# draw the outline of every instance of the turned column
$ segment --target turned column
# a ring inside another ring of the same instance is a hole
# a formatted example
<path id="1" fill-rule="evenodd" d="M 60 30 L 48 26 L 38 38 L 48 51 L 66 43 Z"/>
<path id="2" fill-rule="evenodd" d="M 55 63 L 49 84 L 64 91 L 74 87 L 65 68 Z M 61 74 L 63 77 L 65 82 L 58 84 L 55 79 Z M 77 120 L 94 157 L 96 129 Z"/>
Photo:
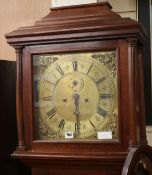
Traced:
<path id="1" fill-rule="evenodd" d="M 16 62 L 17 64 L 16 73 L 17 71 L 16 76 L 16 114 L 18 133 L 18 146 L 17 150 L 25 150 L 24 137 L 23 120 L 23 102 L 22 89 L 23 91 L 22 82 L 23 82 L 22 79 L 22 62 L 23 48 L 21 47 L 17 47 L 15 48 L 16 50 Z"/>

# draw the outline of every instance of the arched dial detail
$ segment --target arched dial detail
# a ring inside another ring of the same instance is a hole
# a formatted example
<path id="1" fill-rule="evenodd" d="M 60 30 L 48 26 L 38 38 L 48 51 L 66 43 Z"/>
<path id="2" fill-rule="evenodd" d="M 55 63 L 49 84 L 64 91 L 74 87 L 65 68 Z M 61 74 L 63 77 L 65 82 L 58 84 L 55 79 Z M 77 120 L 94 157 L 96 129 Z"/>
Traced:
<path id="1" fill-rule="evenodd" d="M 39 80 L 38 92 L 38 96 L 40 107 L 40 115 L 49 130 L 50 134 L 50 138 L 65 138 L 65 132 L 73 132 L 75 139 L 97 139 L 97 132 L 106 131 L 112 131 L 114 140 L 118 138 L 117 129 L 118 122 L 117 95 L 117 83 L 116 76 L 113 76 L 110 70 L 104 62 L 95 58 L 96 54 L 90 53 L 74 53 L 72 54 L 64 54 L 54 55 L 59 58 L 53 63 L 47 66 L 44 70 Z M 101 55 L 106 56 L 106 54 L 112 52 L 100 52 Z M 110 126 L 112 122 L 114 125 Z"/>

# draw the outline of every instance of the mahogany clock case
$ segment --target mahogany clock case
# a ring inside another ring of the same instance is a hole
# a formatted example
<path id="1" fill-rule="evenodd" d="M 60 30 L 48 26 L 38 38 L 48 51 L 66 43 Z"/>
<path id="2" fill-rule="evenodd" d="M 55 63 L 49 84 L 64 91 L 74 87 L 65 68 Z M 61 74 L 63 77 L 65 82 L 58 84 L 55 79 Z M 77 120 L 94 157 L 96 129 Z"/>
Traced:
<path id="1" fill-rule="evenodd" d="M 105 171 L 106 165 L 102 166 L 105 161 L 107 165 L 112 164 L 108 161 L 114 158 L 114 162 L 119 164 L 119 168 L 115 166 L 116 170 L 118 168 L 120 173 L 122 168 L 127 152 L 130 141 L 129 139 L 130 135 L 129 129 L 131 119 L 129 119 L 130 114 L 129 109 L 129 91 L 128 93 L 129 85 L 129 80 L 128 51 L 128 40 L 111 40 L 109 41 L 93 41 L 72 43 L 64 43 L 47 45 L 31 46 L 27 46 L 24 48 L 23 61 L 23 107 L 24 129 L 24 139 L 27 151 L 18 151 L 13 155 L 16 157 L 21 157 L 25 162 L 31 166 L 31 161 L 27 161 L 32 159 L 32 163 L 34 162 L 34 166 L 38 167 L 40 166 L 36 163 L 39 158 L 42 166 L 50 166 L 51 163 L 56 167 L 54 163 L 55 159 L 59 159 L 59 165 L 63 161 L 67 161 L 67 165 L 63 165 L 65 169 L 70 164 L 74 169 L 75 165 L 71 165 L 76 161 L 85 161 L 81 164 L 87 163 L 91 163 L 93 158 L 95 164 L 97 164 L 96 160 L 100 159 L 100 163 L 99 163 L 103 170 L 96 170 L 101 172 Z M 68 141 L 60 141 L 56 140 L 52 141 L 35 140 L 34 135 L 34 123 L 33 100 L 33 84 L 32 55 L 38 54 L 55 53 L 68 53 L 77 52 L 98 51 L 110 51 L 115 49 L 117 53 L 117 64 L 118 84 L 119 118 L 119 141 L 116 142 L 112 141 L 96 141 L 92 142 L 86 141 L 78 142 Z M 142 139 L 142 135 L 139 135 L 139 140 L 136 141 L 137 144 L 144 142 Z M 58 174 L 59 172 L 55 170 L 37 170 L 44 172 L 50 171 Z M 99 168 L 97 165 L 93 165 L 98 169 Z M 139 123 L 140 127 L 142 127 L 142 123 Z M 114 169 L 109 170 L 114 173 Z M 72 170 L 67 170 L 67 174 L 70 171 Z M 67 160 L 71 159 L 71 163 Z M 95 168 L 91 168 L 94 169 L 89 171 L 92 172 Z M 47 163 L 43 163 L 46 161 L 47 159 Z M 33 171 L 38 171 L 33 169 Z M 133 132 L 136 134 L 136 131 Z"/>
<path id="2" fill-rule="evenodd" d="M 129 130 L 130 122 L 129 115 L 130 117 L 129 108 L 129 94 L 128 89 L 130 88 L 128 84 L 129 79 L 128 68 L 129 70 L 128 61 L 128 40 L 110 40 L 108 41 L 88 41 L 72 43 L 63 43 L 47 45 L 31 46 L 25 46 L 23 54 L 23 94 L 23 107 L 24 129 L 24 138 L 26 149 L 28 151 L 17 151 L 13 153 L 14 157 L 19 157 L 29 165 L 33 167 L 33 162 L 35 167 L 51 167 L 52 170 L 33 170 L 33 172 L 41 171 L 47 173 L 49 172 L 58 174 L 59 173 L 55 168 L 59 169 L 56 163 L 62 168 L 64 167 L 59 164 L 63 164 L 66 169 L 67 174 L 72 171 L 67 169 L 70 165 L 74 170 L 75 164 L 81 161 L 82 168 L 77 173 L 84 171 L 86 164 L 92 164 L 93 168 L 86 170 L 92 175 L 95 167 L 96 171 L 102 172 L 106 171 L 110 173 L 114 173 L 114 169 L 117 169 L 117 171 L 121 172 L 125 158 L 127 154 L 129 144 L 131 144 L 129 139 L 130 135 Z M 72 53 L 94 51 L 110 51 L 112 50 L 116 51 L 118 83 L 118 107 L 119 113 L 118 115 L 119 137 L 118 141 L 107 140 L 97 141 L 72 141 L 66 140 L 62 141 L 58 140 L 41 140 L 35 139 L 34 126 L 34 109 L 33 78 L 33 68 L 32 55 L 38 54 L 55 53 Z M 111 168 L 111 170 L 105 170 L 108 165 L 114 166 L 116 168 Z M 143 142 L 141 134 L 137 143 Z M 41 166 L 37 163 L 38 159 L 41 163 Z M 111 160 L 115 161 L 112 163 L 115 165 L 111 165 Z M 68 162 L 65 164 L 61 161 Z M 117 168 L 116 164 L 120 165 Z M 99 168 L 101 165 L 101 169 Z"/>
<path id="3" fill-rule="evenodd" d="M 12 156 L 19 158 L 32 167 L 33 175 L 52 174 L 56 175 L 63 174 L 82 174 L 86 172 L 91 175 L 98 174 L 120 174 L 126 157 L 128 152 L 129 147 L 137 145 L 147 145 L 146 139 L 144 106 L 143 63 L 143 45 L 146 39 L 146 35 L 144 30 L 140 24 L 128 18 L 124 19 L 118 15 L 111 11 L 111 6 L 107 3 L 95 4 L 75 7 L 54 9 L 44 18 L 31 27 L 21 28 L 6 35 L 7 42 L 16 49 L 17 59 L 17 114 L 18 136 L 18 147 Z M 32 59 L 33 55 L 40 54 L 81 53 L 93 52 L 97 51 L 116 51 L 118 102 L 118 132 L 119 138 L 117 141 L 111 140 L 90 141 L 82 140 L 84 141 L 48 140 L 35 139 L 34 112 L 34 108 L 33 103 L 34 99 L 33 88 L 33 64 Z"/>

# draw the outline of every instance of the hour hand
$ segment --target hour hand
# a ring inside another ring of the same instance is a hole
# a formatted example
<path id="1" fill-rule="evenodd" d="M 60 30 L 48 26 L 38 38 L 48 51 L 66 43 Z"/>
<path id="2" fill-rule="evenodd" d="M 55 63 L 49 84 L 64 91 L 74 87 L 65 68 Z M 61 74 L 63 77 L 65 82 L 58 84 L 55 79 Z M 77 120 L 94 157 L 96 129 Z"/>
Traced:
<path id="1" fill-rule="evenodd" d="M 81 115 L 80 114 L 79 109 L 79 98 L 80 98 L 78 94 L 74 94 L 73 97 L 75 101 L 74 103 L 76 108 L 75 107 L 75 112 L 73 113 L 77 116 Z"/>

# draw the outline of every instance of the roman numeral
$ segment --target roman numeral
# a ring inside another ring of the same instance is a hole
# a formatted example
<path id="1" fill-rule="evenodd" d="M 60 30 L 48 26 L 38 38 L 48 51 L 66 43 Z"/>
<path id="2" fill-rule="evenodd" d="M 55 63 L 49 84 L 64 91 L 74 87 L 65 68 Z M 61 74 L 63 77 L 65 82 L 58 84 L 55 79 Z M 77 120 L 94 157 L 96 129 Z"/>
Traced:
<path id="1" fill-rule="evenodd" d="M 52 101 L 52 96 L 47 96 L 49 97 L 43 97 L 42 100 L 45 101 Z"/>
<path id="2" fill-rule="evenodd" d="M 93 64 L 94 63 L 92 63 L 87 73 L 88 75 L 91 70 L 93 65 Z"/>
<path id="3" fill-rule="evenodd" d="M 56 68 L 59 73 L 60 73 L 63 77 L 64 73 L 60 66 L 59 66 Z"/>
<path id="4" fill-rule="evenodd" d="M 93 121 L 89 121 L 93 128 L 95 129 L 95 125 L 91 122 Z"/>
<path id="5" fill-rule="evenodd" d="M 104 77 L 100 79 L 96 82 L 96 84 L 100 84 L 101 83 L 105 80 L 106 80 L 106 77 Z"/>
<path id="6" fill-rule="evenodd" d="M 103 116 L 104 117 L 106 117 L 107 113 L 108 112 L 98 106 L 97 111 L 97 113 Z"/>
<path id="7" fill-rule="evenodd" d="M 80 128 L 80 124 L 79 123 L 75 123 L 75 133 L 79 133 Z"/>
<path id="8" fill-rule="evenodd" d="M 56 110 L 54 108 L 48 112 L 47 113 L 48 118 L 50 119 L 56 114 Z"/>
<path id="9" fill-rule="evenodd" d="M 110 94 L 101 94 L 100 97 L 102 99 L 108 99 L 112 98 L 112 95 Z"/>
<path id="10" fill-rule="evenodd" d="M 63 130 L 65 123 L 64 119 L 62 119 L 59 124 L 58 127 L 59 128 Z"/>
<path id="11" fill-rule="evenodd" d="M 78 71 L 78 65 L 77 61 L 73 61 L 72 63 L 73 65 L 73 69 L 74 71 Z"/>

